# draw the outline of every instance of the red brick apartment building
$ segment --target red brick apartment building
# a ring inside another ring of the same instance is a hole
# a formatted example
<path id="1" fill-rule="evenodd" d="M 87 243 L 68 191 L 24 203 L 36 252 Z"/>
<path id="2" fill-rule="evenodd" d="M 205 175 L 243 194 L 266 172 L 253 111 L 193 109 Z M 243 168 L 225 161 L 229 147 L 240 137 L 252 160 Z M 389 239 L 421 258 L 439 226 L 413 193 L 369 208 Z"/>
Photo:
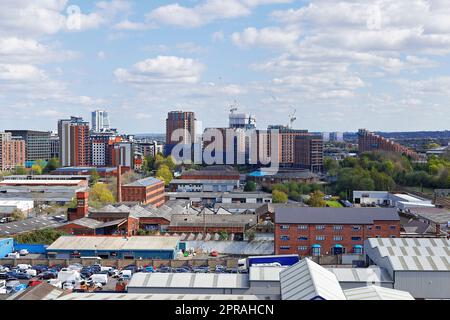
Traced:
<path id="1" fill-rule="evenodd" d="M 25 164 L 26 151 L 25 150 L 25 141 L 13 138 L 11 133 L 0 133 L 0 171 L 11 170 L 15 169 L 18 166 L 24 166 Z"/>
<path id="2" fill-rule="evenodd" d="M 360 129 L 358 132 L 358 149 L 359 153 L 374 151 L 385 151 L 398 153 L 403 154 L 412 158 L 416 160 L 420 159 L 420 155 L 414 151 L 393 141 L 390 140 L 375 134 L 365 129 Z"/>
<path id="3" fill-rule="evenodd" d="M 323 208 L 278 206 L 275 211 L 275 254 L 298 254 L 302 256 L 335 255 L 333 254 L 352 253 L 359 254 L 363 253 L 363 243 L 367 238 L 382 237 L 380 238 L 400 237 L 400 220 L 396 208 Z"/>
<path id="4" fill-rule="evenodd" d="M 157 207 L 161 206 L 165 203 L 164 190 L 164 182 L 161 181 L 152 177 L 147 177 L 149 178 L 142 179 L 129 184 L 124 185 L 121 187 L 122 193 L 122 201 L 127 202 L 138 202 L 145 205 L 151 204 Z"/>

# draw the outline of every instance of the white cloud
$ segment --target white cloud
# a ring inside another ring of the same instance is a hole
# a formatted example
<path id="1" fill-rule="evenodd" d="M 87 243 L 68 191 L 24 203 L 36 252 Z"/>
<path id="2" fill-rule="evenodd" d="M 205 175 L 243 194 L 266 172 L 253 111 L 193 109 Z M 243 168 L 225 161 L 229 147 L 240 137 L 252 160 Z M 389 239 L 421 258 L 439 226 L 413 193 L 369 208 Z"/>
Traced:
<path id="1" fill-rule="evenodd" d="M 106 58 L 106 53 L 103 51 L 99 51 L 97 54 L 97 58 L 100 60 L 105 60 Z"/>
<path id="2" fill-rule="evenodd" d="M 127 70 L 122 68 L 116 69 L 114 73 L 119 82 L 125 82 L 137 84 L 160 84 L 181 83 L 185 83 L 189 84 L 196 83 L 200 80 L 201 74 L 204 68 L 202 64 L 192 59 L 182 58 L 174 56 L 159 56 L 153 59 L 148 59 L 137 63 Z"/>
<path id="3" fill-rule="evenodd" d="M 19 82 L 40 81 L 45 79 L 46 77 L 43 71 L 32 65 L 26 64 L 0 64 L 0 81 Z"/>
<path id="4" fill-rule="evenodd" d="M 192 7 L 188 7 L 182 6 L 177 3 L 167 5 L 159 7 L 153 10 L 146 15 L 148 21 L 163 25 L 168 25 L 191 28 L 194 27 L 199 27 L 220 19 L 229 19 L 243 17 L 250 15 L 253 8 L 262 5 L 282 3 L 288 3 L 292 1 L 288 0 L 229 0 L 225 1 L 221 0 L 206 0 Z"/>
<path id="5" fill-rule="evenodd" d="M 263 47 L 269 47 L 281 49 L 293 48 L 299 38 L 300 34 L 299 30 L 296 28 L 287 28 L 283 29 L 276 27 L 270 27 L 258 29 L 251 27 L 247 28 L 241 33 L 237 32 L 233 33 L 231 37 L 232 40 L 235 45 L 245 48 L 258 46 Z"/>
<path id="6" fill-rule="evenodd" d="M 224 33 L 221 29 L 220 31 L 217 31 L 213 33 L 211 37 L 213 42 L 215 43 L 219 42 L 223 42 L 225 39 Z"/>
<path id="7" fill-rule="evenodd" d="M 155 27 L 150 24 L 149 24 L 138 22 L 133 22 L 127 19 L 126 19 L 114 25 L 113 28 L 117 30 L 134 31 L 140 31 L 154 28 Z"/>

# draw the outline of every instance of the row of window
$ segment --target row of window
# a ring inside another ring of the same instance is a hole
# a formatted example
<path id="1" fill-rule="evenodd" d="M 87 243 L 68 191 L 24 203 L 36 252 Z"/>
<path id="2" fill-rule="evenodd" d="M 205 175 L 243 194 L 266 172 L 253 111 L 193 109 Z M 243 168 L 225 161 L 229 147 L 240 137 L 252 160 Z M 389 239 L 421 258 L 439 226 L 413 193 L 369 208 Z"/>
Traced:
<path id="1" fill-rule="evenodd" d="M 346 252 L 345 248 L 341 247 L 343 248 L 331 248 L 330 252 L 333 254 L 341 254 Z M 363 251 L 362 247 L 354 247 L 352 251 L 352 253 L 357 254 L 361 254 L 364 252 Z M 315 255 L 320 255 L 321 251 L 321 248 L 317 247 L 313 247 L 312 250 L 312 254 Z M 307 246 L 298 246 L 297 249 L 300 252 L 305 252 L 309 251 L 309 247 Z M 279 249 L 284 251 L 285 250 L 291 250 L 291 246 L 280 246 Z"/>
<path id="2" fill-rule="evenodd" d="M 361 230 L 363 226 L 359 225 L 353 225 L 351 230 L 357 231 Z M 337 231 L 339 230 L 343 230 L 343 225 L 333 225 L 333 230 Z M 326 225 L 316 225 L 314 230 L 324 230 L 326 227 Z M 297 228 L 299 230 L 306 230 L 308 229 L 308 225 L 298 225 Z M 282 230 L 286 230 L 290 229 L 290 225 L 280 225 L 280 229 Z M 396 230 L 397 227 L 394 225 L 390 225 L 389 228 L 391 230 Z M 375 229 L 376 230 L 381 230 L 383 226 L 377 225 L 376 224 Z M 374 228 L 370 225 L 368 225 L 366 229 L 371 230 Z"/>
<path id="3" fill-rule="evenodd" d="M 315 237 L 316 242 L 317 241 L 325 241 L 326 237 L 327 236 L 321 235 L 319 235 Z M 290 240 L 290 236 L 288 235 L 281 235 L 280 238 L 283 241 L 288 241 Z M 333 240 L 336 241 L 343 241 L 344 237 L 342 236 L 333 236 Z M 299 241 L 308 241 L 308 237 L 306 236 L 300 236 L 296 239 Z M 350 238 L 353 241 L 361 241 L 363 237 L 355 236 Z M 390 237 L 394 237 L 396 236 L 392 236 Z M 376 236 L 379 237 L 381 236 Z"/>

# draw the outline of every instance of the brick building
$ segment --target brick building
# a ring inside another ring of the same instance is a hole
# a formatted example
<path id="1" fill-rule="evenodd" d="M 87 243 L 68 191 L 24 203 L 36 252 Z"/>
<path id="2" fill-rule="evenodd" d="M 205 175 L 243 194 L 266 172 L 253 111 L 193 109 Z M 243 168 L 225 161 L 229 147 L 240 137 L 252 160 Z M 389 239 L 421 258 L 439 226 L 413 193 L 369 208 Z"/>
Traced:
<path id="1" fill-rule="evenodd" d="M 186 144 L 190 144 L 195 143 L 195 133 L 196 135 L 195 126 L 195 121 L 196 121 L 194 112 L 172 111 L 168 113 L 166 121 L 166 155 L 169 155 L 176 144 L 179 143 L 179 140 L 172 140 L 172 133 L 176 130 L 180 129 L 184 131 L 182 135 L 182 141 Z"/>
<path id="2" fill-rule="evenodd" d="M 91 156 L 92 154 L 90 136 L 89 123 L 83 121 L 82 117 L 71 117 L 71 119 L 59 120 L 58 123 L 58 133 L 60 140 L 60 159 L 62 167 L 79 166 L 87 166 L 91 165 Z"/>
<path id="3" fill-rule="evenodd" d="M 142 179 L 129 184 L 123 185 L 121 186 L 122 196 L 122 200 L 126 202 L 138 202 L 145 205 L 151 204 L 157 207 L 163 205 L 165 201 L 164 192 L 164 182 L 159 180 L 152 177 L 147 177 L 149 178 Z"/>
<path id="4" fill-rule="evenodd" d="M 278 149 L 279 163 L 283 165 L 294 165 L 294 153 L 295 141 L 297 137 L 302 136 L 308 135 L 308 130 L 301 130 L 289 128 L 285 126 L 275 125 L 268 127 L 268 131 L 273 130 L 279 130 L 278 141 Z M 271 139 L 267 139 L 268 147 L 268 154 L 270 154 L 272 146 L 271 143 Z"/>
<path id="5" fill-rule="evenodd" d="M 386 238 L 400 237 L 400 220 L 396 208 L 323 208 L 278 206 L 275 211 L 275 254 L 298 254 L 302 256 L 333 255 L 333 254 L 352 253 L 361 254 L 365 239 L 377 237 Z"/>
<path id="6" fill-rule="evenodd" d="M 15 169 L 18 166 L 25 166 L 26 153 L 25 146 L 25 141 L 17 138 L 13 138 L 11 133 L 0 133 L 0 171 L 11 170 Z"/>
<path id="7" fill-rule="evenodd" d="M 373 133 L 365 129 L 360 129 L 358 132 L 358 150 L 360 154 L 364 152 L 378 151 L 382 151 L 393 152 L 403 154 L 410 157 L 415 160 L 420 159 L 420 155 L 414 151 L 410 149 L 395 142 Z"/>
<path id="8" fill-rule="evenodd" d="M 295 136 L 294 149 L 294 165 L 298 167 L 308 169 L 314 172 L 321 172 L 323 169 L 323 139 L 321 135 L 316 135 L 308 134 L 308 135 Z"/>

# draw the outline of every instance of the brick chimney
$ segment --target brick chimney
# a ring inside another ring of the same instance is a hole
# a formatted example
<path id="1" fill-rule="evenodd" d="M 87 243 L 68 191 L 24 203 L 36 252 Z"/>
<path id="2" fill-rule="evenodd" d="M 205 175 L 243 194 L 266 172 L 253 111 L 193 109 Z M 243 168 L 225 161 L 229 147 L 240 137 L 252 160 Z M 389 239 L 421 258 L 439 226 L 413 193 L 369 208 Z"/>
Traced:
<path id="1" fill-rule="evenodd" d="M 76 211 L 74 212 L 70 212 L 68 216 L 68 220 L 71 221 L 86 217 L 88 216 L 89 210 L 88 200 L 89 196 L 89 192 L 82 191 L 84 192 L 78 192 L 76 193 L 77 203 Z"/>
<path id="2" fill-rule="evenodd" d="M 117 202 L 120 203 L 122 202 L 122 192 L 121 188 L 122 182 L 122 172 L 120 164 L 117 167 Z"/>

